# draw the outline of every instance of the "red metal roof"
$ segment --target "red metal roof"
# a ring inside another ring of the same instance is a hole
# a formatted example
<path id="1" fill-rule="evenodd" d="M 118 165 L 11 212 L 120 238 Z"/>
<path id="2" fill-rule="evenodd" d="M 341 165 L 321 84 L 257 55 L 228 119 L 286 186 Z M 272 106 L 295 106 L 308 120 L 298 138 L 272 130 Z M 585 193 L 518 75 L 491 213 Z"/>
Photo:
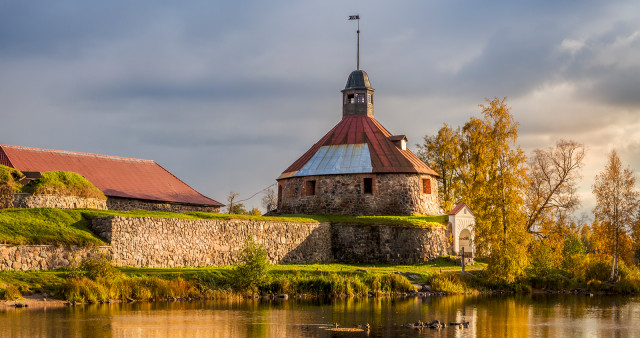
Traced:
<path id="1" fill-rule="evenodd" d="M 461 202 L 462 203 L 457 204 L 448 214 L 449 215 L 455 215 L 459 213 L 465 206 L 467 206 L 466 204 Z"/>
<path id="2" fill-rule="evenodd" d="M 107 196 L 170 202 L 211 206 L 222 206 L 222 204 L 201 194 L 179 179 L 154 161 L 105 155 L 46 149 L 32 148 L 0 144 L 0 164 L 6 165 L 22 171 L 36 171 L 40 172 L 55 171 L 66 171 L 78 173 L 90 181 Z"/>
<path id="3" fill-rule="evenodd" d="M 344 116 L 338 124 L 281 174 L 281 178 L 292 176 L 304 166 L 322 146 L 349 144 L 358 144 L 367 143 L 371 157 L 373 173 L 419 173 L 440 176 L 409 150 L 401 150 L 391 140 L 392 135 L 373 117 L 360 115 Z"/>

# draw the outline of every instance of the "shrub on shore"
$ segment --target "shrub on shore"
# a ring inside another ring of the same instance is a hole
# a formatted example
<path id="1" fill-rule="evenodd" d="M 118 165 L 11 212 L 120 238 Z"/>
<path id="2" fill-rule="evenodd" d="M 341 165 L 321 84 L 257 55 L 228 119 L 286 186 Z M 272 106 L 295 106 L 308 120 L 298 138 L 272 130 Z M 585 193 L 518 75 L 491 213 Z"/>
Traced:
<path id="1" fill-rule="evenodd" d="M 233 274 L 234 286 L 238 289 L 243 290 L 247 290 L 253 293 L 257 292 L 259 287 L 265 283 L 269 265 L 266 251 L 263 246 L 257 243 L 253 236 L 249 236 L 245 241 L 244 246 L 240 252 L 239 263 L 234 267 Z"/>

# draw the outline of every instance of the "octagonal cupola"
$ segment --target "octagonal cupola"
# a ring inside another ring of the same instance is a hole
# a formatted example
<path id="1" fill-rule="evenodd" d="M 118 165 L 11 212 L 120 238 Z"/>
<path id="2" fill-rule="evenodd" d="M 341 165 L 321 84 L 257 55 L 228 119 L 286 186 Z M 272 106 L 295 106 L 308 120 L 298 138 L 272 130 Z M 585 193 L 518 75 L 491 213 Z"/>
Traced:
<path id="1" fill-rule="evenodd" d="M 345 88 L 341 91 L 343 95 L 343 117 L 348 116 L 361 115 L 373 117 L 373 99 L 374 90 L 371 86 L 367 73 L 362 70 L 354 70 L 349 76 Z"/>

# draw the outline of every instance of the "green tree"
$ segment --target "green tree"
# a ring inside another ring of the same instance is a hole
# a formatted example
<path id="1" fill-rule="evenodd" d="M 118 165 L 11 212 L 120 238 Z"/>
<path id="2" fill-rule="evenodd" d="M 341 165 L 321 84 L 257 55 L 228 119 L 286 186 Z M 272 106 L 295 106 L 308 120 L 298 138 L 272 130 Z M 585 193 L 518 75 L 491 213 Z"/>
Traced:
<path id="1" fill-rule="evenodd" d="M 628 232 L 635 220 L 635 213 L 638 206 L 638 193 L 635 188 L 635 183 L 636 179 L 630 168 L 622 168 L 622 162 L 614 149 L 609 156 L 608 162 L 604 170 L 597 175 L 592 190 L 596 198 L 596 205 L 594 209 L 596 220 L 602 222 L 609 230 L 605 232 L 612 246 L 612 258 L 610 281 L 616 281 L 618 274 L 618 261 L 620 254 L 620 247 L 625 238 L 628 238 Z"/>
<path id="2" fill-rule="evenodd" d="M 425 136 L 422 145 L 417 144 L 419 158 L 426 163 L 440 175 L 438 179 L 438 189 L 441 205 L 445 212 L 449 211 L 453 208 L 457 201 L 456 191 L 455 190 L 457 177 L 458 159 L 460 155 L 460 137 L 459 130 L 455 130 L 445 123 L 435 136 Z"/>
<path id="3" fill-rule="evenodd" d="M 249 236 L 245 241 L 244 246 L 240 252 L 238 262 L 233 271 L 235 283 L 238 288 L 248 290 L 252 292 L 257 292 L 258 287 L 264 282 L 268 272 L 269 264 L 266 251 L 263 246 L 258 243 L 253 236 Z"/>

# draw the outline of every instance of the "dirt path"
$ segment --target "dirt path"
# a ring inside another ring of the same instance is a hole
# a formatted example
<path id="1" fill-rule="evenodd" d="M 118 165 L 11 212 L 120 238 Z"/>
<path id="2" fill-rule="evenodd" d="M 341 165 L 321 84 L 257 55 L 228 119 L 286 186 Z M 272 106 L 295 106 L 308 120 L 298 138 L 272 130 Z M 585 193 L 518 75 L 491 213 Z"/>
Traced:
<path id="1" fill-rule="evenodd" d="M 27 309 L 47 309 L 65 307 L 67 302 L 63 300 L 46 298 L 41 294 L 34 294 L 32 295 L 24 296 L 24 299 L 14 301 L 0 300 L 0 311 L 22 310 Z"/>

